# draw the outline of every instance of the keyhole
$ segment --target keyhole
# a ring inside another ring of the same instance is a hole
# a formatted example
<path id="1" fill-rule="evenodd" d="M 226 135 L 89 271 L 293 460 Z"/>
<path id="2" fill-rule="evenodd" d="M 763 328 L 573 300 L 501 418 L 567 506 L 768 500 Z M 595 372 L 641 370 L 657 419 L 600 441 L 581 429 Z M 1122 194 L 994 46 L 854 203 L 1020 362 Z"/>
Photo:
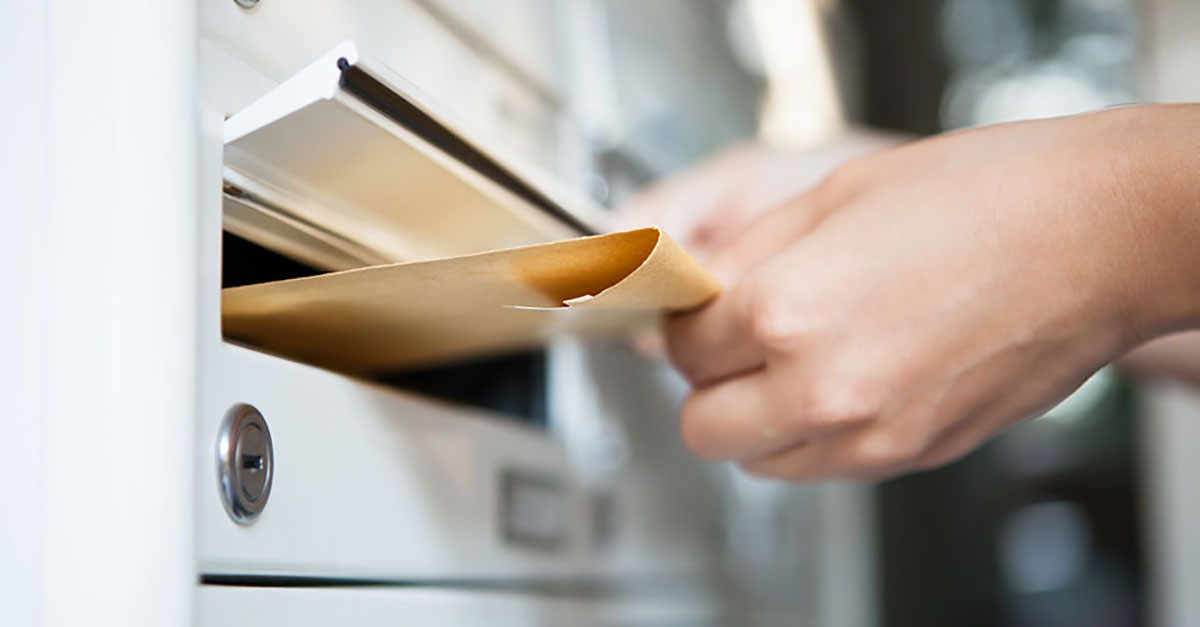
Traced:
<path id="1" fill-rule="evenodd" d="M 270 493 L 273 473 L 273 449 L 267 425 L 261 414 L 253 406 L 238 404 L 230 408 L 223 420 L 217 441 L 218 464 L 223 502 L 231 518 L 239 524 L 248 524 L 256 518 L 262 510 Z"/>
<path id="2" fill-rule="evenodd" d="M 251 473 L 256 473 L 263 470 L 263 456 L 246 454 L 241 457 L 241 465 L 243 469 L 247 470 Z"/>

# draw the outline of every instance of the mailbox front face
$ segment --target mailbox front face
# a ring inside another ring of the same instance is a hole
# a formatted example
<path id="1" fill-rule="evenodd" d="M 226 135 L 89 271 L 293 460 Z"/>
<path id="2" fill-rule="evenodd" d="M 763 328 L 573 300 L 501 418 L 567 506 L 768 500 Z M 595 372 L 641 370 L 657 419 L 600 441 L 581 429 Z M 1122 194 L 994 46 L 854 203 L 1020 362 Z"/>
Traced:
<path id="1" fill-rule="evenodd" d="M 497 168 L 566 181 L 586 141 L 560 131 L 569 115 L 560 76 L 485 56 L 445 23 L 449 15 L 411 5 L 263 3 L 248 12 L 232 3 L 204 3 L 201 60 L 205 128 L 202 245 L 203 270 L 196 489 L 198 558 L 202 581 L 212 585 L 401 584 L 415 582 L 490 582 L 510 586 L 549 580 L 561 586 L 631 585 L 649 590 L 705 580 L 714 554 L 720 503 L 700 464 L 688 459 L 673 434 L 673 412 L 680 390 L 675 382 L 619 344 L 591 349 L 577 344 L 378 378 L 348 377 L 224 341 L 220 333 L 219 292 L 222 287 L 305 275 L 360 265 L 465 252 L 568 237 L 590 229 L 577 214 L 554 214 L 503 180 L 492 194 L 512 197 L 491 210 L 479 203 L 454 220 L 438 222 L 438 207 L 395 213 L 395 220 L 371 223 L 362 212 L 412 193 L 429 200 L 462 198 L 462 182 L 435 169 L 419 175 L 421 188 L 397 183 L 421 164 L 397 150 L 408 131 L 381 116 L 373 103 L 344 92 L 336 71 L 296 88 L 296 77 L 319 58 L 367 68 L 420 93 L 418 104 L 461 125 Z M 562 33 L 543 19 L 509 27 L 559 47 Z M 654 465 L 631 462 L 624 422 L 655 421 L 634 448 Z M 319 221 L 324 212 L 341 213 L 365 236 L 352 242 Z M 274 93 L 274 117 L 254 123 L 279 137 L 247 130 L 241 120 L 259 117 L 264 95 Z M 261 418 L 261 431 L 239 429 L 230 415 Z M 255 501 L 243 487 L 268 477 L 270 489 Z M 504 224 L 487 216 L 506 207 L 517 213 Z M 269 433 L 270 456 L 261 455 L 262 433 Z M 706 589 L 689 584 L 699 608 Z"/>

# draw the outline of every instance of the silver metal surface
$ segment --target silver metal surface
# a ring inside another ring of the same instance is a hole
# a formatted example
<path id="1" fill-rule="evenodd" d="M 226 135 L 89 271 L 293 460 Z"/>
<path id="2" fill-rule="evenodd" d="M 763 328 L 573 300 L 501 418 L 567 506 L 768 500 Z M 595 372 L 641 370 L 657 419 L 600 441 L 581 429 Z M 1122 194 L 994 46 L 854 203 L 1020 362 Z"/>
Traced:
<path id="1" fill-rule="evenodd" d="M 259 0 L 234 0 L 235 3 L 240 7 L 247 10 L 253 8 L 259 4 Z"/>
<path id="2" fill-rule="evenodd" d="M 226 414 L 218 433 L 216 452 L 219 483 L 223 504 L 230 517 L 240 524 L 249 524 L 261 513 L 269 497 L 273 475 L 273 450 L 269 430 L 263 417 L 254 407 L 243 404 L 234 405 Z"/>

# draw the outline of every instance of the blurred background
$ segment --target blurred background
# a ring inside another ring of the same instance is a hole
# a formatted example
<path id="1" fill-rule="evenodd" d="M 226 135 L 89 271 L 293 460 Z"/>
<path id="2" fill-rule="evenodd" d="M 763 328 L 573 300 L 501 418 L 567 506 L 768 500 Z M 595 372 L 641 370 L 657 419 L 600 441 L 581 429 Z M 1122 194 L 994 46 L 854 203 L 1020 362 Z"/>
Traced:
<path id="1" fill-rule="evenodd" d="M 851 152 L 829 149 L 880 130 L 915 137 L 981 124 L 1076 113 L 1138 101 L 1188 98 L 1200 82 L 1179 71 L 1194 57 L 1183 25 L 1194 10 L 1180 3 L 1125 0 L 843 0 L 660 2 L 610 0 L 602 4 L 612 38 L 617 120 L 606 136 L 607 168 L 598 173 L 598 199 L 616 205 L 641 185 L 745 138 L 831 157 L 811 164 L 819 172 Z M 1191 575 L 1180 571 L 1172 555 L 1194 554 L 1196 541 L 1178 523 L 1186 495 L 1177 494 L 1176 477 L 1194 472 L 1182 458 L 1163 449 L 1183 429 L 1196 404 L 1177 388 L 1134 385 L 1113 369 L 1105 369 L 1053 412 L 1015 427 L 971 455 L 948 467 L 879 484 L 870 493 L 876 599 L 863 599 L 880 625 L 892 626 L 1123 626 L 1196 623 L 1179 591 Z M 783 487 L 729 473 L 734 498 L 727 514 L 727 541 L 758 599 L 786 607 L 802 587 L 805 549 L 786 550 L 790 539 L 803 545 L 805 487 Z M 678 81 L 664 90 L 662 80 Z"/>

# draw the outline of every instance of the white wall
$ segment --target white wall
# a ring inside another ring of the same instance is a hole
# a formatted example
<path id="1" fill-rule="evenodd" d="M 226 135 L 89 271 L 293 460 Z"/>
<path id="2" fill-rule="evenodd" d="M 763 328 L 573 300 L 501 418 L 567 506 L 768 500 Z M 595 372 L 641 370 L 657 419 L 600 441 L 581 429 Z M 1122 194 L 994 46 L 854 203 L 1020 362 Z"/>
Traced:
<path id="1" fill-rule="evenodd" d="M 0 2 L 0 77 L 6 94 L 0 106 L 0 202 L 5 240 L 0 252 L 4 281 L 0 375 L 0 577 L 0 622 L 9 625 L 183 625 L 189 621 L 192 589 L 190 493 L 195 280 L 195 6 L 186 0 Z"/>

